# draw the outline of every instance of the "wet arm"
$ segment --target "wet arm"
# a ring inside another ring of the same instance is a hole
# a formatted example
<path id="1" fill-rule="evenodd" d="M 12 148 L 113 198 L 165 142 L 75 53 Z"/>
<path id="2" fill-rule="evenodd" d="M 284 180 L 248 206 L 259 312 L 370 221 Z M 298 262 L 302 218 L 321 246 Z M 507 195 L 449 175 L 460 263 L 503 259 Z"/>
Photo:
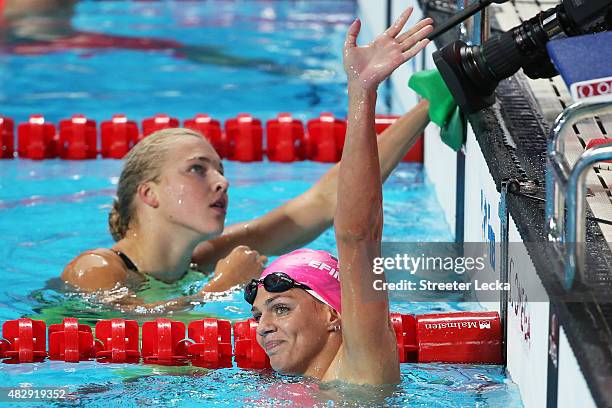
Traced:
<path id="1" fill-rule="evenodd" d="M 399 374 L 390 351 L 396 354 L 394 340 L 388 317 L 389 311 L 387 292 L 373 290 L 373 280 L 380 278 L 372 273 L 373 259 L 379 256 L 383 222 L 381 176 L 378 170 L 378 159 L 374 128 L 374 110 L 376 99 L 376 90 L 362 88 L 360 84 L 349 84 L 349 125 L 339 173 L 338 206 L 334 222 L 341 275 L 343 356 L 350 366 L 351 377 L 367 383 L 387 383 L 399 381 Z"/>
<path id="2" fill-rule="evenodd" d="M 381 279 L 384 283 L 384 276 L 375 275 L 372 270 L 374 258 L 379 257 L 383 223 L 382 206 L 382 183 L 374 125 L 377 86 L 400 65 L 412 57 L 426 45 L 427 41 L 421 41 L 431 29 L 431 20 L 423 20 L 404 34 L 399 35 L 411 12 L 408 8 L 393 26 L 367 46 L 358 47 L 356 41 L 361 26 L 358 20 L 352 24 L 347 35 L 344 53 L 344 64 L 349 80 L 349 110 L 347 134 L 339 174 L 337 211 L 335 215 L 334 224 L 338 249 L 342 300 L 342 311 L 341 315 L 343 340 L 339 379 L 351 382 L 375 384 L 399 382 L 399 365 L 394 332 L 389 320 L 389 308 L 387 290 L 375 290 L 374 281 Z"/>

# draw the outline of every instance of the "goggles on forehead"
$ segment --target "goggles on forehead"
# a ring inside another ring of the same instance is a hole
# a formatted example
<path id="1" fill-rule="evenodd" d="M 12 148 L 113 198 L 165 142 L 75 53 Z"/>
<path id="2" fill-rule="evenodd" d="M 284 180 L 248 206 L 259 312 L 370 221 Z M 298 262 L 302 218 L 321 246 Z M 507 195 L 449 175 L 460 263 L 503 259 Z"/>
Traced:
<path id="1" fill-rule="evenodd" d="M 262 279 L 258 280 L 253 279 L 245 288 L 244 294 L 244 298 L 248 303 L 252 305 L 257 295 L 257 291 L 260 284 L 262 285 L 266 291 L 273 293 L 281 293 L 293 288 L 298 288 L 306 290 L 311 290 L 308 286 L 296 281 L 288 275 L 282 272 L 275 272 L 266 276 Z"/>

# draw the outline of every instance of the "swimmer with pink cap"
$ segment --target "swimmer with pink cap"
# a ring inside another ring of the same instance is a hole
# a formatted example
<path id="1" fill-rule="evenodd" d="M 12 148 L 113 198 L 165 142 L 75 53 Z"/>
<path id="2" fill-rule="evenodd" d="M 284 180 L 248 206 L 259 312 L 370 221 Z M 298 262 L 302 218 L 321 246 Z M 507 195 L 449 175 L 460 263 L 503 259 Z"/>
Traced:
<path id="1" fill-rule="evenodd" d="M 287 374 L 303 374 L 310 375 L 312 363 L 319 364 L 317 360 L 328 361 L 336 353 L 342 342 L 340 330 L 341 295 L 338 264 L 337 259 L 327 252 L 322 250 L 300 249 L 275 259 L 263 272 L 259 280 L 254 280 L 246 286 L 244 294 L 245 300 L 253 305 L 253 316 L 258 321 L 257 340 L 268 355 L 272 366 L 275 370 Z"/>
<path id="2" fill-rule="evenodd" d="M 284 374 L 309 376 L 323 381 L 341 381 L 350 383 L 380 385 L 400 382 L 399 365 L 395 333 L 389 320 L 389 302 L 386 290 L 375 290 L 374 280 L 384 280 L 384 276 L 373 274 L 372 267 L 374 258 L 379 256 L 382 231 L 382 184 L 374 124 L 377 88 L 395 69 L 415 55 L 428 44 L 426 37 L 432 30 L 432 19 L 424 19 L 405 32 L 401 32 L 412 11 L 409 7 L 400 16 L 394 24 L 367 46 L 357 47 L 357 38 L 361 25 L 358 19 L 349 27 L 344 48 L 344 66 L 348 77 L 349 101 L 348 125 L 338 177 L 337 204 L 334 222 L 339 261 L 327 252 L 301 249 L 280 257 L 269 265 L 258 280 L 251 281 L 245 289 L 244 297 L 252 306 L 253 317 L 258 321 L 257 340 L 268 356 L 273 369 Z"/>
<path id="3" fill-rule="evenodd" d="M 307 287 L 306 291 L 316 299 L 328 305 L 340 314 L 341 309 L 340 288 L 338 261 L 334 256 L 323 250 L 299 249 L 280 257 L 271 263 L 263 272 L 259 280 L 253 280 L 247 287 L 245 291 L 245 299 L 252 304 L 259 286 L 264 286 L 269 291 L 277 288 L 291 288 L 291 281 L 284 279 L 266 280 L 266 276 L 283 274 L 294 281 Z M 269 282 L 273 282 L 277 286 L 272 286 Z M 285 284 L 278 287 L 281 282 Z"/>

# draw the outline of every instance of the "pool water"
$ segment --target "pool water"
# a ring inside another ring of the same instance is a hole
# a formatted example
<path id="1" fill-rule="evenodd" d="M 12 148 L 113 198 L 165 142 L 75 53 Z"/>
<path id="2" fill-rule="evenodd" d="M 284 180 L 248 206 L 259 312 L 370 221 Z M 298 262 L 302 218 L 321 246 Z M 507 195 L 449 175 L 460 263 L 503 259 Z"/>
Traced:
<path id="1" fill-rule="evenodd" d="M 88 362 L 73 364 L 47 361 L 41 364 L 0 365 L 0 383 L 4 386 L 31 384 L 35 386 L 67 386 L 78 398 L 78 404 L 86 406 L 169 404 L 181 406 L 206 402 L 215 405 L 273 406 L 279 403 L 326 406 L 329 400 L 338 406 L 366 405 L 457 406 L 519 406 L 518 390 L 506 379 L 503 367 L 435 364 L 402 364 L 402 382 L 390 397 L 375 389 L 367 390 L 339 386 L 321 390 L 315 382 L 283 377 L 268 371 L 252 371 L 237 369 L 206 370 L 194 367 L 168 367 Z M 85 249 L 113 245 L 107 230 L 106 221 L 121 165 L 121 161 L 105 160 L 78 162 L 13 160 L 1 162 L 0 201 L 0 227 L 4 234 L 4 244 L 0 249 L 1 268 L 6 278 L 0 294 L 0 322 L 25 316 L 45 320 L 48 324 L 59 323 L 65 317 L 77 317 L 81 322 L 93 325 L 99 319 L 123 316 L 141 322 L 153 319 L 155 315 L 129 314 L 52 289 L 52 282 L 71 258 Z M 282 164 L 265 162 L 246 164 L 226 162 L 226 174 L 231 181 L 228 223 L 250 219 L 304 191 L 331 165 L 308 162 Z M 421 164 L 402 163 L 384 186 L 384 215 L 386 222 L 383 239 L 387 241 L 448 241 L 451 237 L 431 188 L 425 179 Z M 230 292 L 192 310 L 168 315 L 174 319 L 189 321 L 210 316 L 234 321 L 248 318 L 250 314 L 240 292 Z M 174 285 L 150 281 L 144 295 L 157 299 L 194 293 L 203 286 L 202 275 L 193 272 Z M 418 302 L 412 304 L 392 303 L 391 310 L 412 313 L 475 309 L 475 304 Z M 333 232 L 329 230 L 307 247 L 335 250 Z"/>
<path id="2" fill-rule="evenodd" d="M 185 119 L 204 112 L 221 121 L 246 111 L 262 119 L 274 118 L 279 112 L 289 112 L 299 119 L 309 119 L 324 111 L 345 117 L 347 106 L 345 79 L 341 61 L 341 53 L 346 28 L 356 13 L 355 2 L 343 0 L 315 1 L 229 1 L 225 0 L 181 1 L 79 1 L 70 20 L 70 38 L 82 37 L 78 40 L 86 47 L 57 51 L 62 44 L 42 40 L 60 34 L 41 32 L 39 20 L 23 23 L 33 26 L 11 44 L 0 47 L 0 74 L 3 79 L 0 89 L 0 113 L 23 122 L 31 113 L 44 113 L 47 119 L 56 122 L 75 113 L 82 113 L 98 121 L 109 119 L 112 114 L 123 113 L 137 120 L 162 112 Z M 91 32 L 105 34 L 102 38 L 89 36 Z M 102 48 L 99 43 L 110 43 L 111 47 Z M 131 42 L 125 37 L 138 39 Z"/>
<path id="3" fill-rule="evenodd" d="M 0 87 L 0 113 L 22 122 L 31 113 L 41 113 L 54 122 L 78 112 L 101 121 L 120 111 L 137 120 L 162 111 L 185 119 L 200 111 L 223 120 L 244 111 L 266 120 L 285 110 L 307 120 L 326 110 L 340 116 L 346 115 L 346 86 L 339 55 L 346 28 L 356 11 L 353 1 L 248 1 L 84 1 L 79 3 L 71 20 L 74 30 L 103 32 L 113 36 L 132 36 L 170 39 L 191 46 L 188 55 L 176 49 L 128 49 L 122 48 L 50 50 L 34 55 L 24 51 L 0 54 L 0 76 L 12 79 Z M 519 393 L 501 366 L 402 364 L 402 383 L 390 391 L 336 384 L 319 384 L 308 379 L 284 377 L 269 371 L 230 369 L 210 370 L 194 367 L 172 367 L 84 362 L 73 364 L 47 361 L 39 364 L 0 365 L 0 385 L 66 386 L 76 399 L 56 405 L 101 406 L 181 406 L 204 405 L 239 406 L 315 405 L 320 406 L 521 406 Z M 69 260 L 85 249 L 112 246 L 106 222 L 121 167 L 120 160 L 97 160 L 76 162 L 49 160 L 38 162 L 18 159 L 0 161 L 0 228 L 3 238 L 0 248 L 0 270 L 5 278 L 0 291 L 0 322 L 25 316 L 56 324 L 66 317 L 78 317 L 81 323 L 95 324 L 98 319 L 122 316 L 144 322 L 157 316 L 124 313 L 86 298 L 59 290 L 57 278 Z M 227 224 L 255 218 L 309 188 L 331 165 L 311 162 L 284 164 L 264 162 L 256 163 L 225 162 L 226 174 L 231 183 Z M 401 163 L 384 186 L 384 241 L 448 242 L 453 239 L 421 165 Z M 206 304 L 165 316 L 185 321 L 214 317 L 237 321 L 251 315 L 239 292 L 229 292 L 210 299 Z M 150 281 L 139 295 L 156 300 L 195 293 L 204 285 L 201 273 L 192 272 L 174 285 Z M 475 303 L 392 303 L 391 310 L 409 313 L 478 309 Z M 307 246 L 336 252 L 333 231 L 329 230 Z M 193 49 L 210 54 L 196 58 Z"/>

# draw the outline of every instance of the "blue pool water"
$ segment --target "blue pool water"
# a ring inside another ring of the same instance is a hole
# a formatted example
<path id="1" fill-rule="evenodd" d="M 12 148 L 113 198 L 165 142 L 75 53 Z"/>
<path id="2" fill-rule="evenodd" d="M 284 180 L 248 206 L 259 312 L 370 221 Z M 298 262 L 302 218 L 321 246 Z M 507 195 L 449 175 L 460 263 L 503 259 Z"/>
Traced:
<path id="1" fill-rule="evenodd" d="M 336 0 L 307 2 L 297 1 L 83 1 L 79 2 L 70 21 L 73 36 L 84 33 L 105 33 L 105 40 L 117 43 L 113 49 L 76 49 L 63 52 L 48 52 L 53 48 L 40 39 L 50 36 L 37 27 L 41 21 L 32 21 L 29 30 L 34 33 L 19 40 L 14 52 L 0 55 L 0 74 L 4 80 L 0 89 L 1 113 L 22 121 L 38 111 L 54 122 L 76 113 L 83 113 L 97 120 L 109 119 L 112 114 L 123 112 L 136 119 L 141 119 L 161 111 L 185 119 L 204 112 L 223 120 L 242 112 L 250 112 L 263 119 L 274 117 L 280 112 L 290 112 L 302 119 L 311 118 L 325 110 L 344 117 L 347 104 L 345 81 L 341 60 L 345 29 L 356 13 L 354 1 Z M 124 41 L 126 37 L 151 40 L 140 49 Z M 174 46 L 165 45 L 168 40 L 176 42 Z"/>
<path id="2" fill-rule="evenodd" d="M 0 54 L 0 77 L 9 78 L 0 89 L 0 113 L 22 122 L 30 113 L 41 112 L 54 122 L 78 112 L 101 121 L 120 111 L 137 120 L 162 111 L 185 119 L 200 111 L 224 119 L 244 111 L 266 120 L 285 110 L 305 120 L 325 111 L 346 115 L 346 93 L 339 52 L 346 28 L 356 11 L 353 1 L 185 1 L 80 1 L 71 20 L 74 30 L 103 32 L 109 35 L 172 39 L 192 47 L 186 54 L 183 46 L 175 49 L 80 49 L 29 55 L 10 53 Z M 304 379 L 283 377 L 273 373 L 237 369 L 206 370 L 194 367 L 167 367 L 87 362 L 72 364 L 48 361 L 36 364 L 0 365 L 0 385 L 66 386 L 77 399 L 65 405 L 93 406 L 196 405 L 249 406 L 303 405 L 334 406 L 521 406 L 517 388 L 506 378 L 503 366 L 402 364 L 402 382 L 390 396 L 375 389 L 323 385 Z M 105 224 L 122 162 L 102 159 L 86 162 L 7 160 L 0 162 L 0 230 L 4 239 L 0 249 L 0 270 L 4 279 L 0 292 L 0 322 L 25 316 L 56 323 L 68 315 L 88 324 L 122 313 L 58 289 L 55 279 L 68 261 L 83 250 L 113 245 Z M 231 184 L 228 223 L 251 219 L 306 190 L 330 165 L 307 162 L 290 164 L 226 162 L 226 172 Z M 448 241 L 452 238 L 421 164 L 401 164 L 384 186 L 385 223 L 384 241 Z M 174 318 L 187 321 L 209 316 L 239 321 L 250 315 L 240 293 L 228 293 L 192 310 L 173 314 Z M 157 299 L 193 293 L 202 287 L 202 276 L 194 272 L 175 284 L 149 283 L 141 295 Z M 475 309 L 475 304 L 421 303 L 392 303 L 392 310 L 409 313 Z M 334 251 L 333 231 L 328 231 L 308 246 Z M 142 322 L 153 316 L 121 314 Z"/>

